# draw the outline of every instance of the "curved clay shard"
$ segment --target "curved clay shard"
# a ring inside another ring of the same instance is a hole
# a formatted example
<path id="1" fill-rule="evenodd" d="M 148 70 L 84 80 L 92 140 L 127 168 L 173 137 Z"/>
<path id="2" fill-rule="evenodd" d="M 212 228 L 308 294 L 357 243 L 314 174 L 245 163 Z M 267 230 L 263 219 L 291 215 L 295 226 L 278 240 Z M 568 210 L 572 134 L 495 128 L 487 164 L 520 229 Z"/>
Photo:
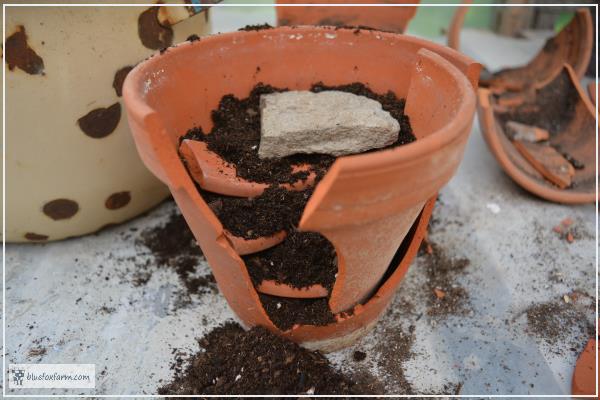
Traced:
<path id="1" fill-rule="evenodd" d="M 590 339 L 577 361 L 574 372 L 572 382 L 572 393 L 574 396 L 589 395 L 594 395 L 596 390 L 597 369 L 596 368 L 596 353 L 597 339 Z"/>
<path id="2" fill-rule="evenodd" d="M 284 231 L 278 232 L 271 236 L 267 237 L 261 237 L 254 239 L 247 239 L 233 235 L 233 234 L 226 230 L 223 232 L 230 242 L 235 251 L 240 255 L 252 254 L 261 251 L 265 250 L 282 242 L 288 234 Z"/>
<path id="3" fill-rule="evenodd" d="M 548 40 L 541 51 L 526 65 L 521 67 L 504 69 L 493 74 L 489 77 L 481 77 L 480 86 L 489 87 L 495 92 L 512 91 L 520 91 L 530 86 L 544 83 L 551 79 L 555 70 L 566 63 L 572 66 L 577 77 L 582 77 L 588 65 L 592 50 L 594 30 L 590 13 L 588 9 L 579 9 L 571 21 L 560 33 Z"/>
<path id="4" fill-rule="evenodd" d="M 522 102 L 515 106 L 498 105 L 498 99 L 503 95 L 494 95 L 489 89 L 480 89 L 478 99 L 480 125 L 486 140 L 492 152 L 509 176 L 525 189 L 539 196 L 555 202 L 574 203 L 595 202 L 595 181 L 596 177 L 595 164 L 595 138 L 596 124 L 594 107 L 579 84 L 579 80 L 574 70 L 566 64 L 548 83 L 536 88 L 529 95 L 522 97 Z M 516 147 L 510 140 L 507 126 L 511 121 L 547 130 L 550 138 L 545 144 L 550 146 L 570 163 L 569 174 L 573 173 L 570 185 L 566 181 L 559 184 L 559 180 L 553 183 L 548 172 Z"/>
<path id="5" fill-rule="evenodd" d="M 263 280 L 256 288 L 259 293 L 267 294 L 273 296 L 293 298 L 320 298 L 328 296 L 328 291 L 326 288 L 319 284 L 312 285 L 304 288 L 297 288 L 271 280 Z"/>
<path id="6" fill-rule="evenodd" d="M 16 67 L 29 74 L 34 75 L 38 74 L 43 75 L 44 73 L 44 64 L 43 60 L 29 45 L 27 41 L 28 37 L 24 26 L 21 25 L 17 27 L 17 31 L 7 38 L 5 44 L 6 47 L 5 52 L 6 61 L 11 72 Z"/>
<path id="7" fill-rule="evenodd" d="M 180 145 L 179 152 L 185 161 L 189 172 L 193 179 L 201 188 L 210 192 L 226 195 L 240 197 L 255 197 L 260 195 L 265 189 L 269 187 L 269 184 L 253 182 L 238 177 L 234 166 L 226 162 L 217 154 L 209 150 L 205 142 L 186 139 Z M 316 177 L 315 173 L 311 172 L 307 178 L 291 184 L 281 184 L 280 186 L 289 190 L 294 190 L 298 191 L 303 190 L 313 185 Z M 301 165 L 293 167 L 293 172 L 303 171 L 311 169 L 309 165 Z"/>

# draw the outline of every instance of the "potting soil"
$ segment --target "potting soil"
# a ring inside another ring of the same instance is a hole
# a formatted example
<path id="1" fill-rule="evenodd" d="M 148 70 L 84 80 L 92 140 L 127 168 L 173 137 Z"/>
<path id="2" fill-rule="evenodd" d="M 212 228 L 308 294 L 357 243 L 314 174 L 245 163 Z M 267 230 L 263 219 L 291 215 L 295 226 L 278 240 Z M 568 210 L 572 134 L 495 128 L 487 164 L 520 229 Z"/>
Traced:
<path id="1" fill-rule="evenodd" d="M 192 356 L 186 369 L 175 377 L 172 382 L 158 389 L 160 395 L 262 395 L 337 394 L 377 394 L 371 384 L 364 382 L 358 382 L 336 370 L 322 354 L 305 349 L 290 341 L 276 335 L 261 327 L 256 327 L 246 332 L 237 323 L 229 322 L 215 329 L 198 341 L 202 350 Z"/>

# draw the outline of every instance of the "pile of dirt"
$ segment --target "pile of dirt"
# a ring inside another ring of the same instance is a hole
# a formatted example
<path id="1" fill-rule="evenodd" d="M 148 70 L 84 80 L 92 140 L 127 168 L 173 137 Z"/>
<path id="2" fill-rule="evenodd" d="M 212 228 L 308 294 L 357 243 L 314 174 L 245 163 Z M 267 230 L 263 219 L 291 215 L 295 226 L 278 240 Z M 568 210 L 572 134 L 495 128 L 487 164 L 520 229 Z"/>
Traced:
<path id="1" fill-rule="evenodd" d="M 302 191 L 289 191 L 283 188 L 275 186 L 267 188 L 260 196 L 252 198 L 243 198 L 220 195 L 201 190 L 201 195 L 218 218 L 225 229 L 236 236 L 248 239 L 253 239 L 272 235 L 283 230 L 290 231 L 297 226 L 305 206 L 313 191 L 313 187 Z"/>
<path id="2" fill-rule="evenodd" d="M 230 322 L 215 329 L 199 341 L 202 350 L 189 359 L 189 366 L 170 383 L 158 389 L 159 395 L 298 395 L 302 394 L 329 395 L 360 394 L 377 394 L 371 385 L 357 382 L 333 368 L 325 357 L 318 352 L 312 352 L 270 332 L 262 327 L 256 327 L 246 332 L 236 323 Z"/>
<path id="3" fill-rule="evenodd" d="M 530 305 L 525 311 L 527 322 L 527 332 L 532 335 L 543 340 L 561 354 L 561 349 L 568 348 L 573 348 L 577 354 L 581 350 L 589 338 L 593 337 L 595 330 L 593 325 L 588 322 L 586 315 L 582 310 L 578 309 L 577 305 L 572 302 L 566 303 L 563 299 Z M 581 337 L 574 339 L 572 343 L 567 343 L 569 338 L 573 338 L 573 334 Z M 555 346 L 566 342 L 567 346 Z"/>
<path id="4" fill-rule="evenodd" d="M 310 232 L 300 232 L 296 230 L 292 230 L 281 244 L 261 252 L 243 257 L 254 285 L 258 285 L 264 280 L 272 280 L 289 285 L 296 288 L 304 288 L 314 284 L 320 284 L 331 291 L 337 271 L 337 262 L 335 249 L 327 239 L 318 233 Z"/>
<path id="5" fill-rule="evenodd" d="M 420 255 L 424 263 L 427 280 L 425 286 L 425 290 L 428 294 L 428 308 L 427 313 L 432 316 L 443 317 L 450 315 L 463 315 L 468 312 L 469 296 L 467 292 L 464 288 L 457 284 L 456 277 L 463 272 L 470 262 L 467 258 L 455 259 L 448 256 L 445 250 L 436 244 L 428 241 L 423 241 L 420 251 Z"/>
<path id="6" fill-rule="evenodd" d="M 177 212 L 173 212 L 165 224 L 147 229 L 141 233 L 137 243 L 148 248 L 156 259 L 156 268 L 169 268 L 174 270 L 185 287 L 188 295 L 193 294 L 199 294 L 217 291 L 216 283 L 212 274 L 197 276 L 196 271 L 199 261 L 204 258 L 202 252 L 182 215 Z M 142 285 L 148 282 L 152 276 L 154 264 L 147 263 L 138 270 L 134 284 Z"/>

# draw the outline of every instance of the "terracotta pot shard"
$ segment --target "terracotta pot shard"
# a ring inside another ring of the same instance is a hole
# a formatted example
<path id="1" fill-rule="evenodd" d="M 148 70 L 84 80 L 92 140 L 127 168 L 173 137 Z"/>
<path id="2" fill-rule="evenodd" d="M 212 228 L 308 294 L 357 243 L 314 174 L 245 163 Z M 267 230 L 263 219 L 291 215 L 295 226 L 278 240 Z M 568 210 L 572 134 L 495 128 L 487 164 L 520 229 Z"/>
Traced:
<path id="1" fill-rule="evenodd" d="M 227 163 L 217 154 L 209 150 L 205 142 L 187 139 L 182 141 L 179 152 L 185 160 L 191 176 L 198 185 L 205 190 L 215 193 L 232 196 L 243 197 L 255 197 L 260 195 L 265 189 L 269 187 L 269 184 L 253 182 L 246 180 L 237 176 L 235 166 Z M 280 186 L 290 190 L 303 190 L 313 185 L 315 180 L 316 174 L 312 171 L 307 178 L 291 184 L 281 184 Z M 294 167 L 292 172 L 311 170 L 309 165 L 299 165 Z"/>
<path id="2" fill-rule="evenodd" d="M 596 158 L 595 145 L 595 135 L 597 124 L 595 117 L 595 108 L 579 84 L 579 79 L 574 69 L 566 64 L 547 82 L 534 87 L 533 94 L 524 97 L 522 102 L 512 107 L 499 105 L 497 101 L 498 96 L 491 93 L 489 89 L 479 89 L 478 94 L 478 114 L 483 135 L 493 154 L 507 174 L 517 183 L 530 192 L 548 200 L 563 203 L 581 203 L 594 202 L 596 198 L 595 182 L 596 178 L 595 162 Z M 550 173 L 536 161 L 529 151 L 525 151 L 520 144 L 516 147 L 507 134 L 506 123 L 511 120 L 547 130 L 549 134 L 548 144 L 572 165 L 566 167 L 571 180 L 558 179 L 556 174 Z"/>
<path id="3" fill-rule="evenodd" d="M 154 57 L 140 64 L 130 72 L 122 88 L 131 128 L 140 156 L 149 169 L 168 185 L 189 226 L 200 244 L 222 292 L 237 315 L 248 326 L 261 325 L 308 346 L 331 350 L 348 344 L 368 331 L 386 308 L 417 250 L 425 233 L 438 190 L 451 178 L 460 163 L 472 123 L 475 106 L 474 89 L 481 66 L 453 50 L 421 39 L 383 32 L 369 31 L 356 35 L 353 29 L 333 29 L 314 27 L 284 28 L 230 33 L 206 38 L 199 42 L 182 44 L 159 57 Z M 178 155 L 179 137 L 192 126 L 210 127 L 210 114 L 224 94 L 245 97 L 259 80 L 277 87 L 287 87 L 291 90 L 307 90 L 318 80 L 332 86 L 357 81 L 367 83 L 374 92 L 384 93 L 389 90 L 406 99 L 406 111 L 418 141 L 394 149 L 338 158 L 317 186 L 304 211 L 298 229 L 321 233 L 334 243 L 341 267 L 330 298 L 330 307 L 337 313 L 336 322 L 325 326 L 299 325 L 282 333 L 267 316 L 243 260 L 216 217 L 202 198 Z M 372 63 L 372 59 L 394 59 L 393 63 Z M 359 276 L 357 266 L 361 260 L 364 274 Z M 286 69 L 277 65 L 281 59 L 287 60 Z M 261 66 L 260 77 L 255 74 L 256 64 Z"/>
<path id="4" fill-rule="evenodd" d="M 598 373 L 596 365 L 596 355 L 597 339 L 591 338 L 577 360 L 572 380 L 572 392 L 573 396 L 592 395 L 596 394 L 596 380 L 598 377 Z"/>
<path id="5" fill-rule="evenodd" d="M 304 288 L 295 288 L 286 284 L 282 284 L 272 280 L 263 280 L 257 287 L 258 292 L 274 296 L 296 298 L 320 298 L 327 297 L 329 293 L 326 288 L 319 284 L 312 285 Z"/>
<path id="6" fill-rule="evenodd" d="M 537 85 L 547 83 L 553 76 L 555 71 L 565 63 L 571 65 L 576 76 L 581 78 L 586 71 L 591 55 L 594 31 L 590 12 L 586 9 L 579 9 L 575 14 L 571 22 L 556 35 L 548 40 L 541 51 L 525 66 L 503 69 L 486 78 L 482 77 L 480 83 L 481 87 L 488 87 L 498 91 L 520 91 L 531 85 Z"/>

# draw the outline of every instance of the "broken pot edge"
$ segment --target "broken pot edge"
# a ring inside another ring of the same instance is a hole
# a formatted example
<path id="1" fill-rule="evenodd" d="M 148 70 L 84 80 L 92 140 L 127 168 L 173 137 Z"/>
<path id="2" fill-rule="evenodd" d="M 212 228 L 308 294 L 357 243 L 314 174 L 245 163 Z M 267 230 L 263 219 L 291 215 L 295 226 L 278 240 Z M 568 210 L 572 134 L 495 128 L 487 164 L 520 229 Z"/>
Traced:
<path id="1" fill-rule="evenodd" d="M 500 135 L 505 135 L 497 125 L 492 100 L 492 92 L 486 88 L 480 88 L 477 95 L 478 103 L 478 117 L 482 134 L 492 153 L 502 168 L 515 182 L 528 191 L 540 197 L 554 202 L 572 204 L 590 203 L 596 201 L 596 192 L 579 192 L 568 189 L 560 189 L 545 181 L 536 179 L 530 176 L 512 162 L 505 147 L 502 143 Z M 581 86 L 576 73 L 570 65 L 565 64 L 556 73 L 555 78 L 566 70 L 572 83 L 577 92 L 579 100 L 595 120 L 595 108 Z M 535 88 L 539 89 L 540 85 Z"/>

